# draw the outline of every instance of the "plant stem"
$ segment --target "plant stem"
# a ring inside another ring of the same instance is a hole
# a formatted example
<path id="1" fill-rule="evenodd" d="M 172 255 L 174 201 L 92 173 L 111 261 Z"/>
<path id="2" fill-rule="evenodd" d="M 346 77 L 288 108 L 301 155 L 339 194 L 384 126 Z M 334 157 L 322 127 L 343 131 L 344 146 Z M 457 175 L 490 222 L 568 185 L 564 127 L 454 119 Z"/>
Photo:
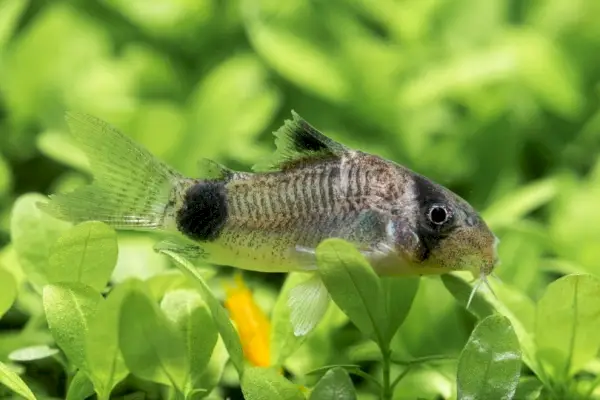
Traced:
<path id="1" fill-rule="evenodd" d="M 392 387 L 390 386 L 391 352 L 387 347 L 381 347 L 382 354 L 383 370 L 383 385 L 381 395 L 382 400 L 391 400 L 393 393 Z"/>
<path id="2" fill-rule="evenodd" d="M 424 363 L 439 361 L 455 360 L 455 358 L 447 355 L 434 355 L 430 356 L 426 356 L 409 360 L 403 360 L 392 357 L 391 362 L 398 365 L 407 366 L 416 365 Z"/>
<path id="3" fill-rule="evenodd" d="M 410 371 L 412 367 L 412 365 L 407 365 L 405 369 L 398 375 L 394 381 L 391 386 L 392 391 L 392 393 L 395 388 Z"/>

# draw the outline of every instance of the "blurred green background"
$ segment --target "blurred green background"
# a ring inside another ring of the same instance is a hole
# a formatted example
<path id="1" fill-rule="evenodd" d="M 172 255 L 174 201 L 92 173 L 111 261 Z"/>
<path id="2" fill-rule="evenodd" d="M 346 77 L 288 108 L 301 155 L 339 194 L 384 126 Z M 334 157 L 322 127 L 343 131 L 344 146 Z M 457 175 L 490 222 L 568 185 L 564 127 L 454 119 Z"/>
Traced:
<path id="1" fill-rule="evenodd" d="M 10 243 L 10 213 L 14 200 L 23 193 L 65 190 L 90 179 L 85 162 L 69 140 L 63 117 L 66 109 L 90 113 L 112 123 L 184 173 L 194 176 L 198 158 L 209 157 L 237 169 L 246 169 L 274 149 L 272 133 L 295 110 L 315 126 L 348 145 L 392 159 L 451 188 L 477 207 L 501 239 L 499 277 L 536 300 L 547 283 L 566 272 L 600 273 L 600 53 L 600 2 L 596 0 L 326 0 L 229 0 L 99 0 L 81 1 L 0 0 L 0 263 L 13 272 L 19 270 Z M 460 349 L 470 332 L 463 313 L 438 281 L 430 280 L 420 288 L 414 308 L 425 310 L 426 316 L 412 312 L 404 328 L 405 347 L 413 354 Z M 119 255 L 131 262 L 116 275 L 136 275 L 135 268 L 159 270 L 164 262 L 151 252 L 151 239 Z M 0 354 L 11 350 L 9 326 L 0 322 Z M 449 331 L 457 332 L 455 341 L 444 336 Z"/>

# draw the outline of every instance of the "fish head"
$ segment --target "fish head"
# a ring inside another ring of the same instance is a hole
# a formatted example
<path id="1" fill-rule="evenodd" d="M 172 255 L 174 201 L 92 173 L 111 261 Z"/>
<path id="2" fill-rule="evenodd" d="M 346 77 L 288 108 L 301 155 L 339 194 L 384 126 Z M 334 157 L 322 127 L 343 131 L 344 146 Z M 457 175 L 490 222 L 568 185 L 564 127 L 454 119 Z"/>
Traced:
<path id="1" fill-rule="evenodd" d="M 423 268 L 434 273 L 442 273 L 460 270 L 466 270 L 471 271 L 475 277 L 485 277 L 492 273 L 498 262 L 497 248 L 499 241 L 477 211 L 465 200 L 448 189 L 421 176 L 415 175 L 413 182 L 415 206 L 412 221 L 412 230 L 416 238 L 417 245 L 413 247 L 415 252 L 412 258 L 417 260 L 418 265 L 415 269 Z"/>

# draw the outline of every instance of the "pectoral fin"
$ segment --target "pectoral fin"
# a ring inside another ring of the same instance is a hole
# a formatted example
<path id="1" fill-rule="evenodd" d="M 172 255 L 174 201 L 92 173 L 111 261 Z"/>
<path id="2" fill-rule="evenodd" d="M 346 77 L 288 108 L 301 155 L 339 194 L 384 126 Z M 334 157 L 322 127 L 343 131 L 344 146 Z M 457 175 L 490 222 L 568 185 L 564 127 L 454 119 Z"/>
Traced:
<path id="1" fill-rule="evenodd" d="M 187 240 L 182 239 L 173 237 L 173 238 L 163 240 L 154 245 L 153 249 L 158 252 L 162 251 L 167 250 L 180 255 L 190 261 L 193 261 L 199 259 L 203 259 L 207 257 L 207 253 L 205 252 L 203 248 Z"/>
<path id="2" fill-rule="evenodd" d="M 313 276 L 297 286 L 291 289 L 288 300 L 288 304 L 290 311 L 291 322 L 293 327 L 295 336 L 304 336 L 313 330 L 321 320 L 326 312 L 328 307 L 330 298 L 326 288 L 318 274 L 313 274 Z"/>

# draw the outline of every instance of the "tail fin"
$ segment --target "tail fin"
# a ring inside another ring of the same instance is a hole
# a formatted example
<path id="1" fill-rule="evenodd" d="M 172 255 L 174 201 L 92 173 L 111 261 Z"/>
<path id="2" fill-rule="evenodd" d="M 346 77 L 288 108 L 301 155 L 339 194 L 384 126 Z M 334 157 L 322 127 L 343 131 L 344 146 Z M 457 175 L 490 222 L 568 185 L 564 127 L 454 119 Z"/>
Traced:
<path id="1" fill-rule="evenodd" d="M 76 223 L 91 220 L 102 221 L 117 229 L 158 229 L 165 228 L 165 216 L 173 187 L 185 177 L 160 161 L 128 137 L 104 122 L 92 116 L 76 113 L 67 113 L 67 121 L 74 137 L 87 156 L 94 175 L 93 184 L 79 188 L 70 193 L 50 196 L 51 202 L 38 204 L 41 209 L 59 218 Z"/>

